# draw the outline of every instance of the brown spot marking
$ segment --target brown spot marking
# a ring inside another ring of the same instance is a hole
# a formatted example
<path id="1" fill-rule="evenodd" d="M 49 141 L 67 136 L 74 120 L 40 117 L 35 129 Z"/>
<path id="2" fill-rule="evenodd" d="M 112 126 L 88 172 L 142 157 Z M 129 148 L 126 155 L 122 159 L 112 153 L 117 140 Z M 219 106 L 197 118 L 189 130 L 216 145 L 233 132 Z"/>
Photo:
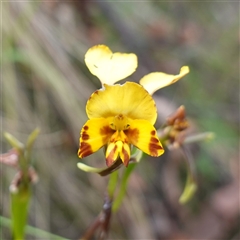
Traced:
<path id="1" fill-rule="evenodd" d="M 114 156 L 115 151 L 116 153 L 117 147 L 116 145 L 115 145 L 111 152 L 109 154 L 107 158 L 106 159 L 106 165 L 109 167 L 113 164 L 114 160 L 113 158 Z"/>
<path id="2" fill-rule="evenodd" d="M 91 145 L 85 142 L 81 142 L 79 148 L 78 152 L 78 156 L 81 158 L 85 157 L 93 153 L 91 146 Z"/>
<path id="3" fill-rule="evenodd" d="M 134 145 L 138 142 L 139 134 L 139 130 L 136 128 L 132 129 L 130 128 L 124 131 L 124 132 L 129 140 L 131 144 L 132 143 Z"/>
<path id="4" fill-rule="evenodd" d="M 83 128 L 86 132 L 89 128 L 86 124 Z"/>
<path id="5" fill-rule="evenodd" d="M 88 140 L 89 139 L 89 135 L 84 131 L 83 133 L 82 131 L 81 138 L 84 140 Z"/>
<path id="6" fill-rule="evenodd" d="M 124 159 L 122 159 L 123 163 L 124 163 L 125 167 L 127 167 L 129 162 L 130 157 L 128 153 L 124 148 L 123 146 L 122 150 L 122 154 L 123 152 Z"/>
<path id="7" fill-rule="evenodd" d="M 100 129 L 100 134 L 105 135 L 113 134 L 114 133 L 114 129 L 113 131 L 109 126 L 105 126 Z"/>
<path id="8" fill-rule="evenodd" d="M 103 138 L 103 143 L 107 143 L 109 139 L 113 134 L 115 131 L 108 126 L 105 126 L 100 129 L 100 133 Z"/>
<path id="9" fill-rule="evenodd" d="M 153 137 L 151 137 L 150 142 L 155 143 L 159 143 L 159 140 L 157 138 Z"/>
<path id="10" fill-rule="evenodd" d="M 154 136 L 156 132 L 155 130 L 152 130 L 151 133 L 152 136 Z"/>
<path id="11" fill-rule="evenodd" d="M 153 156 L 155 157 L 159 156 L 158 150 L 161 150 L 162 148 L 158 139 L 153 137 L 151 137 L 149 145 L 149 149 L 151 156 Z"/>

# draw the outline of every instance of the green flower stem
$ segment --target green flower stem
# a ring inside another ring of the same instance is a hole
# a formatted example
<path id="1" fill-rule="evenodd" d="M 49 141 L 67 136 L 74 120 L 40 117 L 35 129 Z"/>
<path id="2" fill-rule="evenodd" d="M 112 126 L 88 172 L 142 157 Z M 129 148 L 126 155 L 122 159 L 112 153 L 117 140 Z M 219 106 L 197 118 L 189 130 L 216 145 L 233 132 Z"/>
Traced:
<path id="1" fill-rule="evenodd" d="M 31 191 L 29 185 L 30 184 L 22 184 L 19 189 L 17 193 L 11 193 L 11 206 L 12 216 L 11 214 L 13 224 L 12 225 L 13 239 L 17 240 L 22 239 L 24 239 L 25 231 L 25 227 L 27 220 L 28 211 L 28 207 L 31 196 Z"/>
<path id="2" fill-rule="evenodd" d="M 115 171 L 111 173 L 109 180 L 108 187 L 108 194 L 111 199 L 115 198 L 114 199 L 113 204 L 113 209 L 112 207 L 113 212 L 116 212 L 119 208 L 125 196 L 127 187 L 128 180 L 132 172 L 135 168 L 137 164 L 141 159 L 143 155 L 143 153 L 141 150 L 137 149 L 135 149 L 134 152 L 131 157 L 131 160 L 134 161 L 129 163 L 128 167 L 125 168 L 124 171 L 120 186 L 119 192 L 117 196 L 117 197 L 114 198 L 114 194 L 118 184 L 118 172 L 120 171 Z"/>
<path id="3" fill-rule="evenodd" d="M 112 199 L 113 199 L 114 193 L 117 186 L 118 180 L 118 171 L 115 171 L 111 173 L 110 176 L 108 184 L 108 189 L 107 187 L 109 197 Z"/>
<path id="4" fill-rule="evenodd" d="M 52 234 L 38 228 L 37 228 L 27 225 L 26 228 L 26 233 L 29 235 L 36 237 L 40 239 L 46 239 L 63 240 L 70 240 L 65 238 L 64 238 L 54 234 Z M 6 217 L 0 216 L 0 227 L 6 227 L 11 228 L 12 226 L 12 221 Z"/>
<path id="5" fill-rule="evenodd" d="M 119 208 L 126 194 L 127 184 L 130 176 L 132 172 L 135 168 L 137 164 L 135 163 L 131 163 L 125 170 L 125 172 L 124 172 L 120 188 L 118 195 L 113 203 L 113 207 L 112 208 L 113 212 L 116 212 Z"/>
<path id="6" fill-rule="evenodd" d="M 192 200 L 192 198 L 195 193 L 197 189 L 197 186 L 194 180 L 188 170 L 188 174 L 186 184 L 184 188 L 184 190 L 182 194 L 179 199 L 179 203 L 183 204 L 187 203 L 191 198 Z"/>

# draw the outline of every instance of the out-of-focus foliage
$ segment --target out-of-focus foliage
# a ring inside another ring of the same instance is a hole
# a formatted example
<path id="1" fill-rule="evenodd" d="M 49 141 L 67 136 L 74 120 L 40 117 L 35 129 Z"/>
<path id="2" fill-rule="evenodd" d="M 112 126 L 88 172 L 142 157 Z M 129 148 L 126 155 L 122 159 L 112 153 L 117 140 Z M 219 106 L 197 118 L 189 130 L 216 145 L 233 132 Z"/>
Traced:
<path id="1" fill-rule="evenodd" d="M 33 144 L 39 133 L 39 129 L 35 129 L 29 136 L 25 145 L 19 141 L 10 134 L 5 132 L 4 136 L 7 141 L 13 149 L 6 154 L 1 154 L 0 158 L 0 162 L 13 167 L 17 168 L 17 172 L 13 180 L 9 189 L 11 196 L 11 207 L 12 233 L 13 239 L 24 239 L 25 233 L 25 227 L 27 223 L 28 215 L 28 208 L 31 197 L 31 184 L 36 183 L 37 179 L 37 175 L 31 165 L 31 155 Z"/>
<path id="2" fill-rule="evenodd" d="M 137 82 L 143 75 L 152 71 L 162 71 L 176 75 L 182 65 L 189 65 L 191 72 L 180 82 L 166 89 L 162 89 L 154 95 L 159 110 L 158 127 L 179 105 L 185 105 L 187 113 L 192 123 L 192 131 L 213 131 L 216 135 L 215 141 L 189 146 L 196 166 L 198 190 L 191 202 L 184 206 L 179 205 L 178 199 L 183 189 L 186 178 L 186 165 L 183 157 L 179 151 L 168 152 L 158 159 L 145 157 L 137 167 L 130 178 L 128 193 L 118 213 L 113 216 L 109 239 L 239 239 L 239 174 L 238 170 L 239 126 L 239 18 L 239 4 L 235 2 L 202 2 L 110 1 L 39 2 L 7 1 L 1 4 L 2 22 L 1 26 L 2 38 L 1 77 L 1 113 L 2 131 L 10 132 L 24 143 L 29 133 L 37 126 L 41 131 L 33 151 L 34 161 L 40 180 L 33 190 L 33 197 L 30 208 L 29 224 L 53 233 L 72 239 L 78 239 L 101 209 L 108 179 L 95 174 L 82 172 L 76 167 L 79 132 L 86 119 L 85 104 L 91 93 L 100 86 L 100 82 L 90 74 L 84 63 L 84 55 L 88 48 L 96 44 L 107 44 L 113 51 L 134 52 L 139 56 L 139 69 L 130 78 Z M 1 166 L 0 171 L 2 191 L 0 201 L 1 215 L 9 217 L 9 200 L 8 187 L 14 174 L 12 170 Z M 96 167 L 104 167 L 103 153 L 97 153 L 83 160 Z M 3 239 L 10 239 L 10 234 L 8 228 L 1 228 Z M 7 152 L 9 146 L 1 139 L 2 152 Z M 34 239 L 29 234 L 28 239 Z"/>

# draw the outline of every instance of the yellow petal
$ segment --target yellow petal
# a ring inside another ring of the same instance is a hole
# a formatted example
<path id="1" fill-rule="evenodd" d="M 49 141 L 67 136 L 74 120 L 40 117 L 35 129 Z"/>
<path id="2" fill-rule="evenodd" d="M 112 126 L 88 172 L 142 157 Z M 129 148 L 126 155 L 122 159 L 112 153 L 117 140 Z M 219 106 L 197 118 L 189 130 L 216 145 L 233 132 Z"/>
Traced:
<path id="1" fill-rule="evenodd" d="M 138 120 L 133 120 L 131 125 L 129 129 L 125 131 L 126 136 L 127 135 L 129 142 L 144 152 L 154 157 L 158 157 L 164 153 L 164 150 L 157 136 L 155 128 L 148 121 L 144 120 Z"/>
<path id="2" fill-rule="evenodd" d="M 81 130 L 80 140 L 80 144 L 78 152 L 78 156 L 81 158 L 85 157 L 95 152 L 100 149 L 103 145 L 107 144 L 108 141 L 113 133 L 113 131 L 109 126 L 108 120 L 103 118 L 96 118 L 98 119 L 94 119 L 88 120 Z"/>
<path id="3" fill-rule="evenodd" d="M 120 157 L 122 161 L 125 166 L 129 166 L 128 165 L 130 158 L 130 149 L 129 144 L 125 143 L 123 143 L 122 148 L 120 152 Z"/>
<path id="4" fill-rule="evenodd" d="M 85 62 L 88 68 L 92 74 L 98 77 L 103 84 L 105 83 L 111 85 L 118 81 L 123 79 L 129 76 L 136 70 L 137 66 L 137 56 L 132 53 L 127 54 L 125 53 L 118 53 L 120 52 L 113 53 L 107 46 L 103 45 L 96 45 L 88 50 L 85 56 Z"/>
<path id="5" fill-rule="evenodd" d="M 92 94 L 86 105 L 86 109 L 89 119 L 96 118 L 104 118 L 113 117 L 121 114 L 131 119 L 143 119 L 147 120 L 153 124 L 155 123 L 157 116 L 157 112 L 154 100 L 148 92 L 140 85 L 136 83 L 132 82 L 127 82 L 122 85 L 117 84 L 112 86 L 104 85 L 105 88 L 98 90 Z"/>
<path id="6" fill-rule="evenodd" d="M 106 152 L 106 163 L 108 167 L 112 165 L 114 161 L 118 158 L 119 154 L 119 150 L 121 149 L 122 142 L 120 141 L 118 141 L 118 144 L 111 142 L 108 146 Z"/>
<path id="7" fill-rule="evenodd" d="M 146 75 L 140 80 L 140 84 L 152 95 L 155 91 L 164 87 L 172 84 L 176 82 L 181 78 L 185 76 L 185 75 L 189 73 L 189 68 L 188 66 L 184 66 L 180 69 L 180 73 L 177 75 L 172 75 L 161 72 L 154 72 Z"/>

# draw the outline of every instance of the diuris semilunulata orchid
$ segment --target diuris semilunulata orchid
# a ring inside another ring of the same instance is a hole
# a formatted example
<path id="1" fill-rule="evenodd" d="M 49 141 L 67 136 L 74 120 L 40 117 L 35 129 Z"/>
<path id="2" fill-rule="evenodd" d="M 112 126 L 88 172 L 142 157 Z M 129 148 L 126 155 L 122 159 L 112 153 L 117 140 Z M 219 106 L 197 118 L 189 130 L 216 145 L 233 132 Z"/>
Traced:
<path id="1" fill-rule="evenodd" d="M 89 49 L 85 56 L 85 61 L 87 66 L 92 74 L 98 77 L 102 84 L 102 88 L 94 92 L 90 97 L 86 105 L 86 112 L 89 119 L 84 125 L 81 131 L 80 138 L 80 144 L 78 152 L 78 156 L 81 158 L 85 157 L 97 151 L 105 145 L 105 154 L 107 166 L 111 166 L 116 160 L 120 158 L 125 166 L 128 166 L 131 154 L 131 146 L 134 146 L 146 153 L 154 157 L 158 157 L 164 153 L 164 149 L 158 137 L 154 125 L 157 118 L 157 111 L 155 103 L 151 95 L 157 90 L 173 83 L 177 81 L 189 72 L 189 68 L 186 66 L 182 67 L 178 75 L 171 75 L 160 72 L 151 73 L 145 76 L 140 80 L 140 84 L 133 82 L 127 81 L 123 84 L 115 84 L 116 82 L 125 78 L 132 74 L 137 69 L 137 56 L 132 53 L 127 54 L 118 52 L 114 53 L 105 45 L 98 45 Z"/>

